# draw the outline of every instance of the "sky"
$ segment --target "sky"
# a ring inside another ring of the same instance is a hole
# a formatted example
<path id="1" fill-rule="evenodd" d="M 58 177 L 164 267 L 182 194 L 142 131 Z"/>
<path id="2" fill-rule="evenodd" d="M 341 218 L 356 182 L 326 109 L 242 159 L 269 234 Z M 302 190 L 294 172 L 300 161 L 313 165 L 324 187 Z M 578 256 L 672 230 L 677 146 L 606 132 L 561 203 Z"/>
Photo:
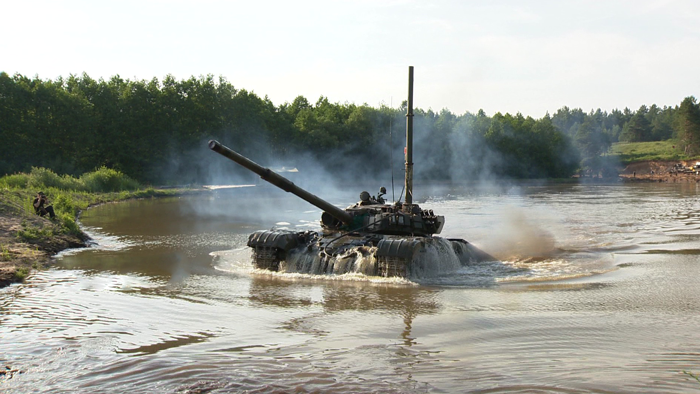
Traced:
<path id="1" fill-rule="evenodd" d="M 415 66 L 414 107 L 439 111 L 445 108 L 458 115 L 483 109 L 489 115 L 509 112 L 540 118 L 565 106 L 586 110 L 638 109 L 641 105 L 676 106 L 687 96 L 700 97 L 700 2 L 694 0 L 580 1 L 357 0 L 353 1 L 177 0 L 0 0 L 0 71 L 48 80 L 85 73 L 93 78 L 162 79 L 169 74 L 178 79 L 210 75 L 226 78 L 234 87 L 251 91 L 279 105 L 304 95 L 313 104 L 323 95 L 333 102 L 398 107 L 407 95 L 408 66 Z"/>

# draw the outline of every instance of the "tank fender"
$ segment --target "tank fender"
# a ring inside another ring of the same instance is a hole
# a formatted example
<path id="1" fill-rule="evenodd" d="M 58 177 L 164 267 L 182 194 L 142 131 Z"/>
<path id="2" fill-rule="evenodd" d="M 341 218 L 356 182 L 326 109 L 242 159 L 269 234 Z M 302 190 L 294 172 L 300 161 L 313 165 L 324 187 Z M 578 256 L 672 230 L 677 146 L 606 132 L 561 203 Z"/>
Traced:
<path id="1" fill-rule="evenodd" d="M 259 230 L 250 235 L 247 245 L 250 247 L 258 247 L 260 246 L 280 249 L 286 252 L 287 251 L 297 246 L 299 242 L 299 234 L 295 232 L 268 230 Z"/>
<path id="2" fill-rule="evenodd" d="M 409 260 L 410 261 L 417 250 L 421 245 L 420 241 L 413 239 L 383 239 L 378 242 L 376 255 L 379 257 L 397 257 Z"/>

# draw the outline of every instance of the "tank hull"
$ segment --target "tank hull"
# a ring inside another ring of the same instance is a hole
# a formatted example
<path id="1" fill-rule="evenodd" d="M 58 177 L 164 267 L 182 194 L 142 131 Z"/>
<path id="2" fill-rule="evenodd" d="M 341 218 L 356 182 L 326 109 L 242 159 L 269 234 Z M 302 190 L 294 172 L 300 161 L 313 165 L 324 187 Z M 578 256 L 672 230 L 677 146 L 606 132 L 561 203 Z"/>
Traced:
<path id="1" fill-rule="evenodd" d="M 496 259 L 461 239 L 450 239 L 438 237 L 385 235 L 369 233 L 334 233 L 296 232 L 284 230 L 261 230 L 249 235 L 248 246 L 252 248 L 253 265 L 259 269 L 290 273 L 300 273 L 320 275 L 340 275 L 354 273 L 370 276 L 412 278 L 419 278 L 446 274 L 468 265 Z"/>

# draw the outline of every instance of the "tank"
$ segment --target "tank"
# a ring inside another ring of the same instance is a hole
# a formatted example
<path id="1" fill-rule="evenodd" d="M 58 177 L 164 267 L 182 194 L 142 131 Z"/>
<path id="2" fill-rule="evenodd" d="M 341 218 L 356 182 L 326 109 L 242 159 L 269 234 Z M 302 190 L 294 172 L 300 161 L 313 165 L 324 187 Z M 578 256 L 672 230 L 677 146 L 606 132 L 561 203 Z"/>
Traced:
<path id="1" fill-rule="evenodd" d="M 412 160 L 413 108 L 413 67 L 409 67 L 409 80 L 405 155 L 406 163 L 405 188 L 406 194 L 404 202 L 387 203 L 383 196 L 387 191 L 382 187 L 376 197 L 366 191 L 362 191 L 358 202 L 344 209 L 338 207 L 299 187 L 289 180 L 271 170 L 260 165 L 214 140 L 209 141 L 209 148 L 255 173 L 269 183 L 310 203 L 323 211 L 320 219 L 321 231 L 259 230 L 250 235 L 247 244 L 252 250 L 252 257 L 255 267 L 262 270 L 319 274 L 332 274 L 359 273 L 369 276 L 413 278 L 445 274 L 462 266 L 483 261 L 494 261 L 491 256 L 462 239 L 449 239 L 438 237 L 445 223 L 444 217 L 413 203 L 413 164 Z"/>

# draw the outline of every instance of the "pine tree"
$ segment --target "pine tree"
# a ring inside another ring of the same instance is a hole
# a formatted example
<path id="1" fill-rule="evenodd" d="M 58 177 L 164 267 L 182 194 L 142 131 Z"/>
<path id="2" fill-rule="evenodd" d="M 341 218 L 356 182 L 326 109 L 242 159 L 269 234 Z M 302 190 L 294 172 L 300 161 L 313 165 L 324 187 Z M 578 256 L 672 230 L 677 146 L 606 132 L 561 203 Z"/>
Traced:
<path id="1" fill-rule="evenodd" d="M 677 117 L 678 125 L 678 135 L 684 149 L 684 153 L 688 156 L 694 156 L 700 153 L 700 105 L 697 104 L 695 97 L 691 96 L 684 99 L 679 108 Z"/>

